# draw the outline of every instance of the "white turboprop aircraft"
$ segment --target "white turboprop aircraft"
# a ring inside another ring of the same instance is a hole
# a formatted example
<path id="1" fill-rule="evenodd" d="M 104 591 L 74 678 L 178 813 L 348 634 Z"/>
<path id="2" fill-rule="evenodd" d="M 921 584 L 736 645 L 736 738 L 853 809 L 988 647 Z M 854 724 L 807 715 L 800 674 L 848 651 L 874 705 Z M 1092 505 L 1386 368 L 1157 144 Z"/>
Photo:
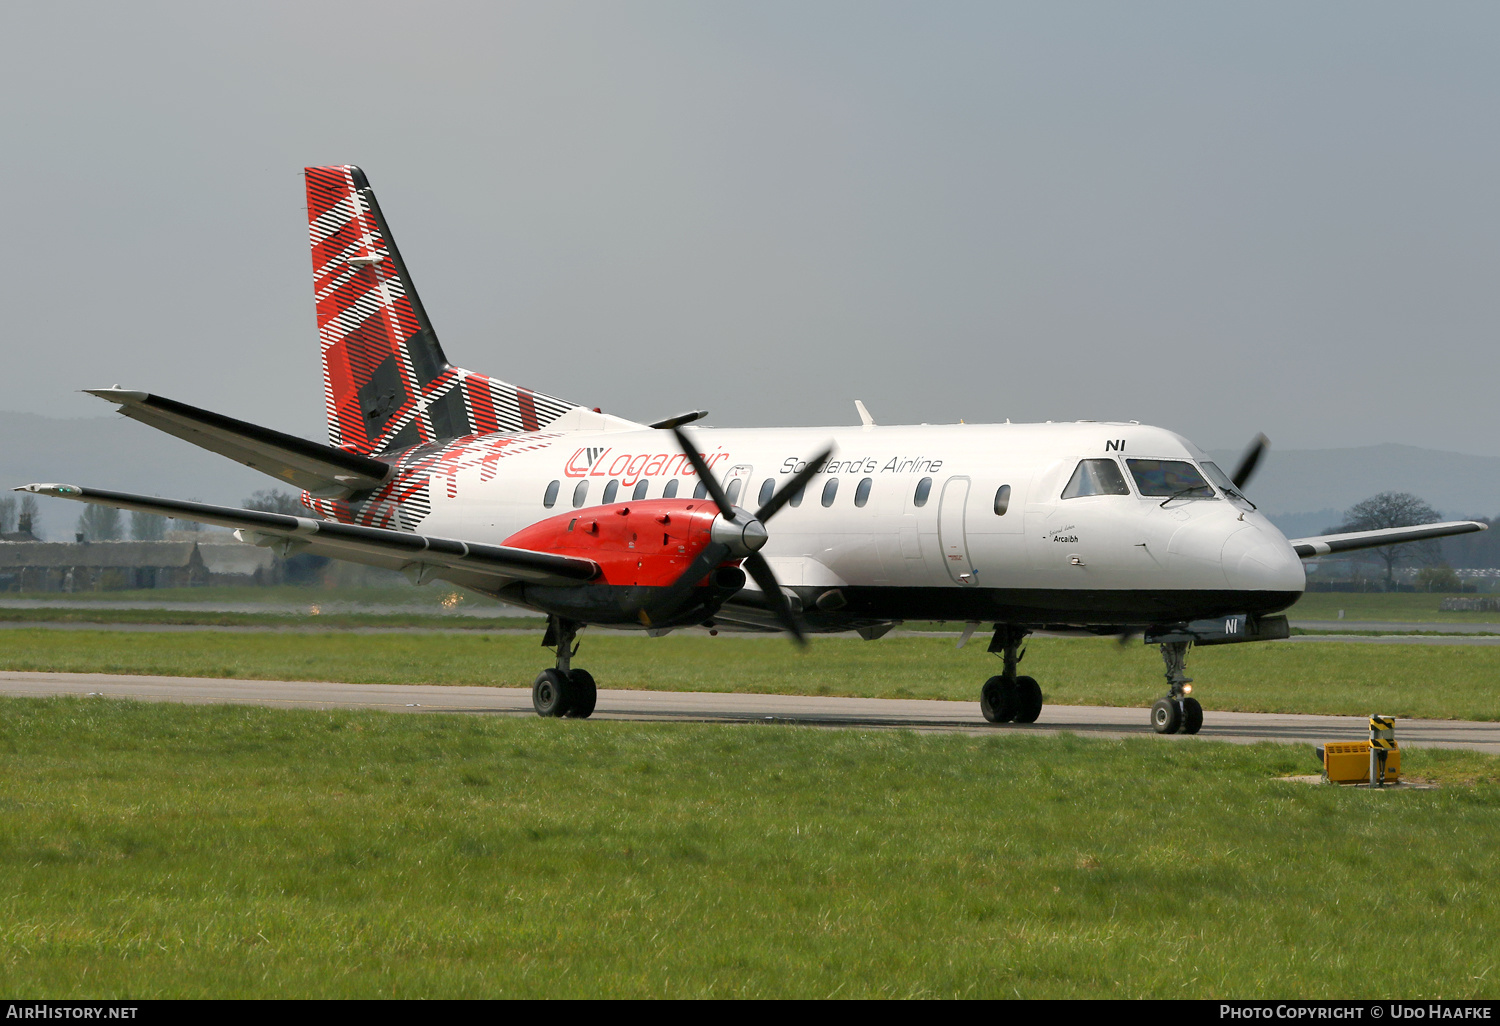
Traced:
<path id="1" fill-rule="evenodd" d="M 858 428 L 682 430 L 701 410 L 646 426 L 449 365 L 363 172 L 350 165 L 305 170 L 330 445 L 319 444 L 139 391 L 92 389 L 131 417 L 304 489 L 303 502 L 321 518 L 282 515 L 59 484 L 32 484 L 21 490 L 236 528 L 241 538 L 288 553 L 303 551 L 404 571 L 417 584 L 439 578 L 547 615 L 557 664 L 536 677 L 533 703 L 540 716 L 589 716 L 597 698 L 593 677 L 572 665 L 577 631 L 588 623 L 660 633 L 688 625 L 790 633 L 853 631 L 873 641 L 904 620 L 945 620 L 994 625 L 990 647 L 1004 667 L 980 688 L 982 713 L 992 722 L 1035 722 L 1043 706 L 1038 683 L 1017 673 L 1023 639 L 1034 630 L 1143 637 L 1162 648 L 1169 691 L 1151 710 L 1156 731 L 1196 733 L 1204 715 L 1183 670 L 1190 646 L 1286 638 L 1285 610 L 1305 589 L 1301 558 L 1485 529 L 1480 522 L 1454 522 L 1287 541 L 1241 491 L 1265 447 L 1259 438 L 1231 476 L 1176 433 L 1131 422 L 878 427 L 860 403 Z"/>

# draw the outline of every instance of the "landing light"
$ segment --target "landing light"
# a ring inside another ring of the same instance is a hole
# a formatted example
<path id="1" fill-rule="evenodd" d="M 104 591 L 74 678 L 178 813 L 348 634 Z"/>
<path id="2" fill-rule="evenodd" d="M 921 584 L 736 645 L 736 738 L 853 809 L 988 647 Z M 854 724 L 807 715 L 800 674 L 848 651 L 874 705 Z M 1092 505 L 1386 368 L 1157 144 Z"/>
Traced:
<path id="1" fill-rule="evenodd" d="M 1191 693 L 1193 689 L 1191 684 L 1184 684 L 1182 690 L 1184 695 L 1192 694 Z"/>

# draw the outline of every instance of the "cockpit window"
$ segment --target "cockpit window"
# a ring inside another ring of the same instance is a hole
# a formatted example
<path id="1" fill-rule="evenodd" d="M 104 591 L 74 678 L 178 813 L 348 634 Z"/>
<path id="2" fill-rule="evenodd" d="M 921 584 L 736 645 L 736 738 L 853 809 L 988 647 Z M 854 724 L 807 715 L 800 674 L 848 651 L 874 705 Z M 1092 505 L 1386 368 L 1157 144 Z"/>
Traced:
<path id="1" fill-rule="evenodd" d="M 1211 482 L 1218 487 L 1221 492 L 1233 498 L 1245 498 L 1240 490 L 1236 487 L 1231 479 L 1213 462 L 1204 462 L 1201 466 L 1204 473 Z"/>
<path id="2" fill-rule="evenodd" d="M 1193 464 L 1185 461 L 1141 459 L 1128 459 L 1127 463 L 1140 491 L 1143 496 L 1175 498 L 1215 498 L 1215 492 Z"/>
<path id="3" fill-rule="evenodd" d="M 1112 459 L 1085 459 L 1080 462 L 1060 498 L 1064 499 L 1100 495 L 1130 495 L 1129 489 L 1117 464 Z"/>

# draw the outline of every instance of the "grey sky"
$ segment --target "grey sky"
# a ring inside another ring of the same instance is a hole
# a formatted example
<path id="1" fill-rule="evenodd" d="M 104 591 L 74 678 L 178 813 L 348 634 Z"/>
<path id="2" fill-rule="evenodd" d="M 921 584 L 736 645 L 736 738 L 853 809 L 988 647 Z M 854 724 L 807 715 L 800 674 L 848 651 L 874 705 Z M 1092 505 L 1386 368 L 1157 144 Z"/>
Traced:
<path id="1" fill-rule="evenodd" d="M 1500 8 L 1492 4 L 893 4 L 859 3 L 339 4 L 8 4 L 0 8 L 0 198 L 7 339 L 0 408 L 75 418 L 108 409 L 76 389 L 119 382 L 317 438 L 324 434 L 300 170 L 305 164 L 355 162 L 368 171 L 451 359 L 475 369 L 637 419 L 704 405 L 717 425 L 852 423 L 856 396 L 883 422 L 1136 418 L 1174 428 L 1206 446 L 1237 448 L 1260 429 L 1285 449 L 1392 442 L 1500 456 L 1495 385 L 1500 223 Z"/>

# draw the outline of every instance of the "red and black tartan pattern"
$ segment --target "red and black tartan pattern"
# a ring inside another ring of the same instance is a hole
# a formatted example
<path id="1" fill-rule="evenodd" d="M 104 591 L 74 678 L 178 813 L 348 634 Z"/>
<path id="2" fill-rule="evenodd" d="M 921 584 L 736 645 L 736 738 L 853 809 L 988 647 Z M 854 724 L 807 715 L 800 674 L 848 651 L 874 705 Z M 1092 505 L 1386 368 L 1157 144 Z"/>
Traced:
<path id="1" fill-rule="evenodd" d="M 496 476 L 498 461 L 505 457 L 547 448 L 559 434 L 548 433 L 521 437 L 473 436 L 411 449 L 398 457 L 396 476 L 359 502 L 317 499 L 305 491 L 301 498 L 302 504 L 323 516 L 341 522 L 412 532 L 431 512 L 431 488 L 442 487 L 449 498 L 457 497 L 459 472 L 478 467 L 478 481 L 488 482 Z"/>
<path id="2" fill-rule="evenodd" d="M 392 256 L 393 250 L 356 183 L 352 166 L 305 168 L 315 294 L 324 378 L 325 400 L 331 444 L 367 453 L 395 451 L 437 440 L 498 432 L 533 432 L 542 428 L 577 405 L 446 364 L 420 323 Z"/>

